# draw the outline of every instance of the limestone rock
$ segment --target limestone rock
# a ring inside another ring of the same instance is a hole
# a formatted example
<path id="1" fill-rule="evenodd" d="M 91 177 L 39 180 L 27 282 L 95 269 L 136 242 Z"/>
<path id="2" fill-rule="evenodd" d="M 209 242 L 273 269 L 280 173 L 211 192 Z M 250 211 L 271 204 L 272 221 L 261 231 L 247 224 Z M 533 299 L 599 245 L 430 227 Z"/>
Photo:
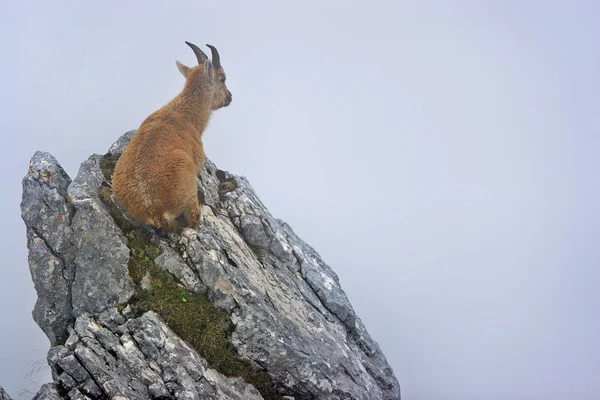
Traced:
<path id="1" fill-rule="evenodd" d="M 56 384 L 50 383 L 42 385 L 42 386 L 38 392 L 33 398 L 32 400 L 60 400 L 64 398 L 60 394 Z"/>
<path id="2" fill-rule="evenodd" d="M 371 338 L 342 289 L 337 275 L 310 246 L 297 236 L 289 225 L 271 215 L 245 178 L 220 170 L 208 159 L 198 175 L 198 192 L 203 204 L 201 224 L 195 229 L 187 229 L 180 235 L 159 233 L 117 214 L 106 194 L 110 189 L 111 171 L 132 135 L 131 131 L 121 137 L 104 156 L 93 155 L 83 163 L 77 176 L 72 182 L 54 158 L 46 153 L 36 153 L 32 159 L 29 172 L 23 181 L 22 215 L 27 228 L 30 268 L 38 295 L 33 317 L 51 340 L 48 362 L 52 369 L 54 382 L 40 398 L 75 398 L 80 399 L 128 398 L 251 399 L 288 397 L 298 399 L 400 399 L 400 389 L 396 378 L 376 342 Z M 163 281 L 153 281 L 149 271 L 142 277 L 130 266 L 136 262 L 150 265 L 173 281 L 175 290 L 182 293 L 180 302 L 187 302 L 187 292 L 205 299 L 227 317 L 226 331 L 229 351 L 259 374 L 267 374 L 272 389 L 256 387 L 218 366 L 209 364 L 199 351 L 174 333 L 182 327 L 168 325 L 160 312 L 176 312 L 169 307 L 139 313 L 138 305 Z M 136 236 L 131 232 L 144 232 L 154 250 L 135 248 Z"/>
<path id="3" fill-rule="evenodd" d="M 49 352 L 48 361 L 53 371 L 57 373 L 63 389 L 72 397 L 76 393 L 78 398 L 114 398 L 139 399 L 164 398 L 207 399 L 262 399 L 260 393 L 252 386 L 237 378 L 228 378 L 208 367 L 207 362 L 175 334 L 170 329 L 156 314 L 150 311 L 137 318 L 127 320 L 114 307 L 94 317 L 86 314 L 77 317 L 67 345 L 54 346 Z"/>
<path id="4" fill-rule="evenodd" d="M 0 386 L 0 400 L 11 400 L 11 398 L 5 391 L 1 385 Z"/>
<path id="5" fill-rule="evenodd" d="M 75 250 L 72 245 L 72 230 L 71 223 L 75 209 L 67 198 L 67 189 L 71 182 L 70 178 L 51 154 L 37 151 L 30 161 L 29 170 L 22 183 L 23 191 L 21 206 L 22 215 L 27 231 L 28 260 L 32 277 L 38 296 L 33 312 L 33 318 L 49 338 L 52 346 L 66 339 L 68 325 L 72 319 L 71 286 L 74 272 L 73 265 Z"/>
<path id="6" fill-rule="evenodd" d="M 98 195 L 103 179 L 103 174 L 100 168 L 101 155 L 92 155 L 89 159 L 82 163 L 78 174 L 67 190 L 76 210 L 71 226 L 73 230 L 73 244 L 77 250 L 74 262 L 74 268 L 76 272 L 72 285 L 72 304 L 75 315 L 87 312 L 102 312 L 108 305 L 127 302 L 134 293 L 133 285 L 128 276 L 129 251 L 123 234 L 115 224 L 110 214 L 102 203 Z"/>

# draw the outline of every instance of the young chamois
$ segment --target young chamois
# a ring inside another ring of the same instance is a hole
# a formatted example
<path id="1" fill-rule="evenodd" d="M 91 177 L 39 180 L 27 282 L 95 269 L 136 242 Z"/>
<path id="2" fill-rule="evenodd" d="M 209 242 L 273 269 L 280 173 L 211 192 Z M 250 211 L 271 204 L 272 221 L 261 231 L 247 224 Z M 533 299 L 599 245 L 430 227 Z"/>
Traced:
<path id="1" fill-rule="evenodd" d="M 129 215 L 140 222 L 152 225 L 161 230 L 169 232 L 181 232 L 184 228 L 197 226 L 200 221 L 200 207 L 197 191 L 196 179 L 205 158 L 201 137 L 213 110 L 228 106 L 232 100 L 232 95 L 225 85 L 225 74 L 220 62 L 220 57 L 216 48 L 207 44 L 212 53 L 212 63 L 201 49 L 192 43 L 186 42 L 194 50 L 199 66 L 189 67 L 176 61 L 177 67 L 186 79 L 184 89 L 169 103 L 146 118 L 132 138 L 117 163 L 114 172 L 112 187 L 116 199 Z"/>

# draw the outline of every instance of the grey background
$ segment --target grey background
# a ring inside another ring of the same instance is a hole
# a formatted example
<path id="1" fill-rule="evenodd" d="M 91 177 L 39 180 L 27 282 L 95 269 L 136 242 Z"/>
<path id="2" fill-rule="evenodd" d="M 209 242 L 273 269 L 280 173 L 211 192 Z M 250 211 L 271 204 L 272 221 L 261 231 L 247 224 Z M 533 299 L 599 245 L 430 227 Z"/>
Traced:
<path id="1" fill-rule="evenodd" d="M 600 399 L 600 253 L 597 246 L 600 224 L 598 154 L 600 149 L 599 2 L 516 1 L 376 2 L 309 1 L 197 2 L 41 2 L 7 0 L 0 2 L 0 128 L 2 155 L 0 321 L 0 381 L 14 398 L 27 398 L 50 376 L 43 364 L 48 343 L 29 315 L 36 297 L 27 267 L 24 225 L 19 216 L 22 177 L 26 174 L 29 158 L 38 149 L 52 152 L 74 178 L 80 162 L 94 152 L 103 153 L 120 134 L 137 127 L 147 115 L 170 100 L 184 85 L 174 60 L 192 64 L 195 57 L 183 41 L 215 44 L 220 50 L 234 102 L 215 114 L 205 136 L 206 153 L 219 167 L 247 177 L 273 214 L 286 221 L 330 263 L 373 337 L 380 343 L 402 386 L 404 399 L 499 399 Z"/>

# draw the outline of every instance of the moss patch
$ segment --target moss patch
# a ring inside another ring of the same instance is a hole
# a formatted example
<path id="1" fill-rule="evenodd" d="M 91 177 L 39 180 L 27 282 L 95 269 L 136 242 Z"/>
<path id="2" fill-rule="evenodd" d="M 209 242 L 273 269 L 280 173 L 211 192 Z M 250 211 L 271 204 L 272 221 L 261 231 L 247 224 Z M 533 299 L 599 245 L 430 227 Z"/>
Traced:
<path id="1" fill-rule="evenodd" d="M 124 217 L 111 199 L 111 190 L 109 185 L 117 158 L 104 156 L 100 163 L 106 182 L 100 190 L 100 198 L 108 208 L 116 223 L 127 237 L 130 251 L 129 274 L 138 287 L 137 293 L 129 303 L 135 315 L 140 315 L 149 310 L 156 312 L 180 338 L 193 347 L 200 355 L 206 359 L 210 367 L 229 377 L 240 377 L 254 386 L 266 400 L 273 400 L 278 398 L 270 378 L 265 372 L 257 371 L 250 362 L 240 359 L 229 346 L 228 339 L 233 328 L 227 312 L 218 309 L 204 296 L 190 292 L 171 275 L 153 262 L 161 253 L 160 247 L 150 241 L 150 235 L 146 230 L 134 226 Z M 146 275 L 149 279 L 145 290 L 141 288 L 142 281 Z"/>
<path id="2" fill-rule="evenodd" d="M 232 326 L 227 313 L 214 307 L 212 303 L 203 296 L 188 291 L 168 273 L 154 264 L 153 257 L 160 250 L 148 243 L 137 233 L 133 232 L 129 234 L 132 254 L 132 262 L 130 262 L 130 273 L 138 285 L 148 273 L 150 286 L 147 290 L 142 290 L 134 299 L 131 305 L 135 314 L 139 315 L 151 309 L 161 316 L 172 330 L 181 338 L 196 349 L 200 355 L 206 359 L 211 367 L 227 376 L 238 376 L 251 383 L 259 390 L 265 399 L 277 399 L 269 378 L 266 373 L 256 371 L 249 362 L 240 359 L 229 347 L 227 339 L 231 332 Z"/>

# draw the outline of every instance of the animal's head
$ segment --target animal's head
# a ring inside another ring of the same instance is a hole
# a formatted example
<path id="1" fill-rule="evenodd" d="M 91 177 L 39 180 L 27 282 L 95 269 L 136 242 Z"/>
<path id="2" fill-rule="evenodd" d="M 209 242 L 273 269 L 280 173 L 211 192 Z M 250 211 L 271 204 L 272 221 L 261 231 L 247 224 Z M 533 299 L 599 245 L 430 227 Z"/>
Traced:
<path id="1" fill-rule="evenodd" d="M 177 61 L 176 62 L 178 69 L 186 79 L 201 79 L 207 94 L 211 95 L 211 106 L 213 110 L 228 106 L 232 100 L 232 94 L 225 85 L 226 76 L 220 61 L 220 57 L 217 49 L 211 45 L 206 45 L 211 49 L 212 55 L 212 62 L 200 48 L 193 44 L 186 41 L 185 43 L 192 48 L 197 58 L 199 66 L 189 67 Z"/>

